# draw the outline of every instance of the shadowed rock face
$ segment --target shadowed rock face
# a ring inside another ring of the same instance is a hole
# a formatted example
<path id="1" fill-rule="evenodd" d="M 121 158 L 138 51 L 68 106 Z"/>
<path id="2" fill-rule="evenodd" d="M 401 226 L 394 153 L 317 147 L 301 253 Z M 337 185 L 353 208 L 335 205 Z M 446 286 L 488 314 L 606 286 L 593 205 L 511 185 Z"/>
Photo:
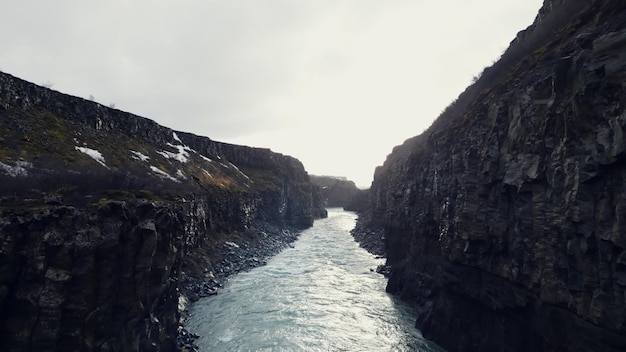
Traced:
<path id="1" fill-rule="evenodd" d="M 359 206 L 364 203 L 366 191 L 358 189 L 353 181 L 348 180 L 344 177 L 322 176 L 310 175 L 311 183 L 320 188 L 320 194 L 324 204 L 329 207 L 342 207 L 346 210 L 350 210 L 359 211 Z"/>
<path id="2" fill-rule="evenodd" d="M 546 1 L 538 19 L 526 32 L 522 32 L 501 61 L 485 71 L 482 78 L 470 88 L 426 132 L 396 147 L 383 166 L 377 169 L 370 193 L 370 208 L 359 227 L 383 230 L 386 252 L 391 273 L 387 289 L 418 305 L 417 326 L 423 334 L 451 351 L 626 351 L 626 175 L 625 112 L 626 60 L 625 3 L 612 1 Z M 559 28 L 545 32 L 542 22 L 561 15 Z M 534 37 L 532 45 L 523 42 Z"/>
<path id="3" fill-rule="evenodd" d="M 157 350 L 173 350 L 176 345 L 171 333 L 178 327 L 177 304 L 178 300 L 177 281 L 181 264 L 182 244 L 186 236 L 182 215 L 165 206 L 146 203 L 133 207 L 118 203 L 111 203 L 87 210 L 59 206 L 36 210 L 3 211 L 2 216 L 2 289 L 5 294 L 2 298 L 2 321 L 1 325 L 3 350 L 64 350 L 68 351 L 89 350 Z"/>
<path id="4" fill-rule="evenodd" d="M 176 338 L 180 322 L 179 298 L 199 279 L 216 278 L 262 261 L 262 256 L 279 249 L 284 242 L 296 238 L 279 229 L 301 229 L 311 225 L 314 218 L 324 216 L 325 212 L 303 166 L 298 160 L 265 149 L 231 145 L 163 127 L 150 120 L 37 86 L 0 72 L 0 254 L 0 351 L 46 350 L 147 351 L 171 351 L 177 348 Z M 254 258 L 236 258 L 238 267 L 224 267 L 220 249 L 235 241 L 245 245 Z M 263 252 L 255 252 L 254 247 L 264 248 Z"/>

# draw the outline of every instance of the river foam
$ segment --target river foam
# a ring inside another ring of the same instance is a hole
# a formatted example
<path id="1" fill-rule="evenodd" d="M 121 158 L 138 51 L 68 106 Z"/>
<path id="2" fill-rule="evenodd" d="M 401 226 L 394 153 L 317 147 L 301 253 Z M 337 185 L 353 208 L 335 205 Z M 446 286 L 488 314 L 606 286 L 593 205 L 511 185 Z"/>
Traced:
<path id="1" fill-rule="evenodd" d="M 269 261 L 267 265 L 231 277 L 219 295 L 200 300 L 192 305 L 186 326 L 190 331 L 201 335 L 197 342 L 201 351 L 442 351 L 421 337 L 421 333 L 414 328 L 415 314 L 409 307 L 385 292 L 386 279 L 372 270 L 384 261 L 375 257 L 358 246 L 349 233 L 355 224 L 356 214 L 336 209 L 329 209 L 329 218 L 316 221 L 313 227 L 303 232 L 292 248 L 288 248 Z"/>

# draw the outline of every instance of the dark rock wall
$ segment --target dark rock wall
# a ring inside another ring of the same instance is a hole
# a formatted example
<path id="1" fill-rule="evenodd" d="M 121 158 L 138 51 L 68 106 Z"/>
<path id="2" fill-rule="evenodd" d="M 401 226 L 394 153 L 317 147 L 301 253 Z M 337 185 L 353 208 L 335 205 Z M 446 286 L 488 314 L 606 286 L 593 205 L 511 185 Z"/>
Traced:
<path id="1" fill-rule="evenodd" d="M 546 1 L 540 16 L 530 30 L 545 34 L 544 40 L 534 42 L 530 51 L 517 51 L 518 60 L 496 65 L 461 97 L 464 107 L 452 106 L 425 133 L 396 147 L 383 166 L 377 169 L 370 193 L 370 209 L 360 228 L 377 230 L 382 227 L 388 263 L 392 268 L 387 290 L 417 304 L 419 313 L 417 326 L 426 337 L 453 351 L 626 351 L 626 119 L 626 61 L 625 2 L 616 1 Z M 568 15 L 557 30 L 544 31 L 541 21 L 557 10 Z M 523 36 L 538 38 L 531 33 L 523 32 Z"/>
<path id="2" fill-rule="evenodd" d="M 342 177 L 325 176 L 309 175 L 311 183 L 312 183 L 320 188 L 320 194 L 324 204 L 329 207 L 344 207 L 352 205 L 359 201 L 354 199 L 365 193 L 356 186 L 354 182 Z"/>
<path id="3" fill-rule="evenodd" d="M 264 220 L 285 223 L 286 225 L 304 228 L 312 225 L 314 218 L 326 217 L 326 213 L 322 204 L 317 197 L 317 189 L 310 183 L 308 175 L 300 161 L 292 157 L 273 152 L 269 149 L 257 148 L 235 145 L 213 141 L 205 137 L 201 137 L 187 133 L 179 133 L 181 140 L 194 149 L 207 155 L 221 155 L 235 164 L 244 171 L 251 169 L 269 176 L 264 182 L 268 183 L 259 188 L 262 195 L 256 203 L 261 212 L 257 212 L 258 217 Z"/>
<path id="4" fill-rule="evenodd" d="M 0 231 L 2 235 L 0 265 L 0 317 L 0 348 L 4 351 L 72 351 L 87 350 L 110 351 L 170 351 L 175 349 L 175 333 L 178 326 L 177 306 L 178 300 L 177 279 L 181 262 L 182 244 L 186 236 L 182 215 L 168 206 L 147 203 L 139 204 L 109 203 L 87 209 L 59 206 L 36 209 L 3 211 Z"/>
<path id="5" fill-rule="evenodd" d="M 207 198 L 200 197 L 182 202 L 120 201 L 105 201 L 83 208 L 60 205 L 18 209 L 3 209 L 0 214 L 0 351 L 46 350 L 70 351 L 176 351 L 176 340 L 180 319 L 178 304 L 186 283 L 203 278 L 221 258 L 205 256 L 218 253 L 218 249 L 234 236 L 251 235 L 259 222 L 258 213 L 269 211 L 258 206 L 262 201 L 256 198 L 240 198 L 225 193 Z M 276 241 L 271 232 L 264 233 L 260 241 Z M 283 226 L 289 221 L 283 220 L 272 224 Z"/>
<path id="6" fill-rule="evenodd" d="M 360 189 L 354 193 L 352 197 L 348 202 L 348 203 L 343 206 L 344 210 L 353 211 L 359 213 L 365 212 L 367 208 L 369 195 L 369 189 Z"/>
<path id="7" fill-rule="evenodd" d="M 0 187 L 0 351 L 171 351 L 177 348 L 177 335 L 181 317 L 178 307 L 180 295 L 208 275 L 220 276 L 211 266 L 220 261 L 218 249 L 237 238 L 249 246 L 280 248 L 281 242 L 295 236 L 278 236 L 266 229 L 301 229 L 312 225 L 313 219 L 327 215 L 302 164 L 296 159 L 264 149 L 226 144 L 161 126 L 150 120 L 38 86 L 0 72 L 0 181 L 6 184 Z M 102 152 L 107 163 L 106 168 L 74 149 L 78 142 Z M 164 157 L 165 151 L 175 153 L 186 152 L 186 161 Z M 131 149 L 150 156 L 149 161 L 132 159 Z M 75 189 L 71 196 L 82 200 L 68 203 L 68 189 Z M 164 178 L 151 167 L 177 177 Z M 134 182 L 132 186 L 116 184 L 117 179 Z M 25 164 L 19 173 L 4 172 Z M 75 178 L 82 184 L 71 184 Z"/>
<path id="8" fill-rule="evenodd" d="M 4 73 L 0 73 L 0 109 L 7 111 L 16 107 L 24 111 L 34 108 L 43 108 L 58 116 L 71 122 L 76 126 L 81 126 L 78 131 L 90 129 L 101 131 L 104 135 L 108 132 L 117 133 L 121 131 L 141 140 L 148 140 L 154 143 L 163 144 L 169 141 L 169 135 L 165 132 L 169 131 L 171 136 L 171 130 L 162 127 L 152 120 L 115 109 L 108 108 L 100 104 L 77 97 L 68 95 L 49 89 L 44 88 Z"/>

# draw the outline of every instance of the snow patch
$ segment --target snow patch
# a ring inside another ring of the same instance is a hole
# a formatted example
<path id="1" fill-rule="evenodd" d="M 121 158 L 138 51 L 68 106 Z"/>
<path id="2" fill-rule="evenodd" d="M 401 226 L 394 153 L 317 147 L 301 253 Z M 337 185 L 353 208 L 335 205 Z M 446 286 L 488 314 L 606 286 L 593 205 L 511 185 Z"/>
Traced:
<path id="1" fill-rule="evenodd" d="M 253 181 L 244 173 L 235 165 L 233 163 L 229 162 L 230 165 L 242 175 L 248 180 L 253 183 Z"/>
<path id="2" fill-rule="evenodd" d="M 233 242 L 226 241 L 225 244 L 230 246 L 234 248 L 240 248 L 240 246 Z"/>
<path id="3" fill-rule="evenodd" d="M 150 169 L 155 173 L 162 177 L 170 180 L 176 182 L 180 182 L 179 180 L 173 177 L 167 173 L 154 166 L 150 166 Z"/>
<path id="4" fill-rule="evenodd" d="M 178 141 L 179 143 L 183 144 L 183 143 L 179 138 L 175 132 L 172 132 L 174 140 Z"/>
<path id="5" fill-rule="evenodd" d="M 105 163 L 105 160 L 101 153 L 97 150 L 85 147 L 81 147 L 75 146 L 75 149 L 87 155 L 97 162 L 104 166 L 108 168 Z"/>
<path id="6" fill-rule="evenodd" d="M 179 179 L 187 179 L 187 178 L 183 171 L 181 170 L 177 170 L 176 177 Z"/>
<path id="7" fill-rule="evenodd" d="M 129 151 L 133 154 L 132 157 L 133 159 L 142 161 L 146 161 L 150 159 L 151 158 L 145 155 L 140 152 L 134 151 L 135 150 L 131 150 Z"/>
<path id="8" fill-rule="evenodd" d="M 175 145 L 168 142 L 167 145 L 170 147 L 177 149 L 178 151 L 177 153 L 166 151 L 167 150 L 158 151 L 156 152 L 168 159 L 173 159 L 178 161 L 182 163 L 186 163 L 189 159 L 189 155 L 188 151 L 192 150 L 188 147 L 183 145 Z"/>
<path id="9" fill-rule="evenodd" d="M 208 162 L 213 162 L 213 160 L 203 155 L 198 153 L 199 156 L 203 159 Z"/>
<path id="10" fill-rule="evenodd" d="M 178 309 L 180 312 L 184 311 L 187 307 L 189 303 L 189 302 L 185 296 L 181 294 L 180 294 L 178 298 Z"/>
<path id="11" fill-rule="evenodd" d="M 32 168 L 32 163 L 22 160 L 18 160 L 13 166 L 0 162 L 0 170 L 11 177 L 26 176 L 28 175 L 27 168 Z"/>

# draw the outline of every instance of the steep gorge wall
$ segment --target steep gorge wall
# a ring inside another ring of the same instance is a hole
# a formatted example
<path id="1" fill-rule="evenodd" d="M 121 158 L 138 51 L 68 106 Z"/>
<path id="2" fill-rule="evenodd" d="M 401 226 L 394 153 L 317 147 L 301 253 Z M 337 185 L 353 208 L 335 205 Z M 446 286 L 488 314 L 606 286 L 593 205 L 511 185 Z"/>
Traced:
<path id="1" fill-rule="evenodd" d="M 5 209 L 0 212 L 0 347 L 3 351 L 43 350 L 74 351 L 172 351 L 176 349 L 177 335 L 181 317 L 178 305 L 185 286 L 207 274 L 218 276 L 212 266 L 222 259 L 208 254 L 216 254 L 226 241 L 239 241 L 239 236 L 255 236 L 258 223 L 253 205 L 245 200 L 225 195 L 217 201 L 215 197 L 195 199 L 180 203 L 144 201 L 106 201 L 83 208 L 61 205 L 51 205 L 35 208 Z M 263 241 L 281 241 L 265 231 Z"/>
<path id="2" fill-rule="evenodd" d="M 359 228 L 383 229 L 387 259 L 391 272 L 387 290 L 417 304 L 419 315 L 416 325 L 424 335 L 452 351 L 626 351 L 626 109 L 626 60 L 625 3 L 618 1 L 546 1 L 538 20 L 521 38 L 544 36 L 544 41 L 534 42 L 530 51 L 516 53 L 520 59 L 494 65 L 471 87 L 426 132 L 399 145 L 376 172 L 370 195 L 370 208 Z M 557 30 L 544 31 L 541 20 L 550 17 L 550 10 L 570 14 Z"/>
<path id="3" fill-rule="evenodd" d="M 183 241 L 187 238 L 182 214 L 167 206 L 148 203 L 133 205 L 118 203 L 110 203 L 88 209 L 59 206 L 30 210 L 3 211 L 0 229 L 2 240 L 0 267 L 1 299 L 0 347 L 5 351 L 70 351 L 89 350 L 110 351 L 151 350 L 170 351 L 175 349 L 178 322 L 177 307 L 178 301 L 177 278 L 180 274 Z"/>
<path id="4" fill-rule="evenodd" d="M 24 158 L 39 169 L 56 171 L 68 169 L 84 173 L 86 168 L 93 169 L 93 163 L 84 165 L 70 154 L 80 154 L 73 147 L 72 143 L 84 144 L 101 152 L 111 170 L 144 178 L 146 173 L 150 173 L 145 164 L 134 160 L 128 150 L 139 151 L 149 157 L 154 166 L 174 177 L 177 171 L 184 171 L 187 176 L 180 179 L 184 188 L 194 188 L 191 192 L 205 191 L 217 188 L 230 188 L 246 198 L 251 194 L 257 198 L 259 207 L 268 211 L 258 213 L 264 220 L 284 222 L 289 226 L 310 227 L 314 219 L 324 215 L 324 208 L 313 198 L 317 195 L 301 162 L 293 157 L 274 152 L 269 149 L 228 144 L 189 133 L 174 131 L 151 120 L 83 99 L 44 88 L 0 72 L 0 115 L 5 120 L 0 122 L 0 136 L 8 151 L 0 150 L 0 162 L 11 164 Z M 189 158 L 196 157 L 194 161 L 177 164 L 163 158 L 163 152 L 174 152 L 179 142 Z"/>
<path id="5" fill-rule="evenodd" d="M 221 155 L 227 160 L 231 161 L 247 174 L 249 169 L 260 176 L 256 182 L 263 184 L 260 191 L 261 195 L 255 203 L 261 212 L 257 212 L 257 218 L 272 222 L 284 223 L 289 226 L 308 227 L 312 225 L 314 219 L 327 216 L 322 204 L 317 198 L 319 192 L 311 182 L 308 175 L 300 161 L 292 157 L 273 152 L 269 149 L 249 147 L 216 142 L 206 138 L 187 133 L 179 133 L 181 139 L 192 148 L 207 155 Z"/>
<path id="6" fill-rule="evenodd" d="M 0 264 L 0 351 L 46 350 L 81 351 L 171 351 L 177 349 L 181 295 L 201 280 L 226 274 L 218 269 L 223 247 L 235 242 L 249 247 L 280 248 L 282 242 L 295 238 L 284 234 L 312 225 L 313 219 L 325 216 L 325 212 L 303 166 L 298 160 L 266 149 L 232 145 L 187 133 L 173 131 L 150 120 L 31 84 L 0 72 Z M 102 163 L 80 151 L 79 146 L 101 154 Z M 260 258 L 240 258 L 257 262 Z"/>
<path id="7" fill-rule="evenodd" d="M 360 190 L 355 184 L 354 182 L 342 177 L 310 175 L 310 179 L 312 183 L 320 188 L 320 195 L 325 205 L 329 207 L 342 207 L 346 210 L 357 210 L 358 207 L 366 197 L 364 190 Z"/>

